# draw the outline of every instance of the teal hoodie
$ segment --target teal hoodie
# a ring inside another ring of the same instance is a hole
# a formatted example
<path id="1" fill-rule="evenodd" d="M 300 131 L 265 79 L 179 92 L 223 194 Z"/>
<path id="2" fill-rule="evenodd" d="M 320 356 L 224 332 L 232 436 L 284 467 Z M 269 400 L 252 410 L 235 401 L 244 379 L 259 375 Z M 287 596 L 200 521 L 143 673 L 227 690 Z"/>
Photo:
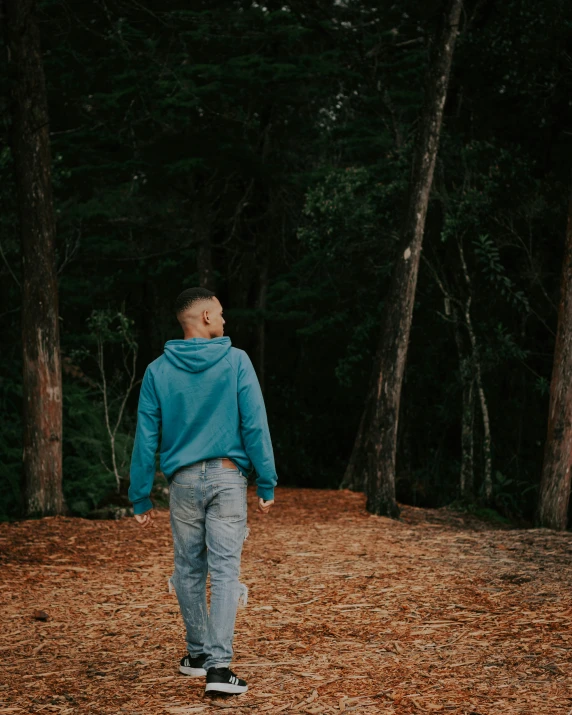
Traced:
<path id="1" fill-rule="evenodd" d="M 256 471 L 257 495 L 265 500 L 273 499 L 277 477 L 263 397 L 257 377 L 248 355 L 242 350 L 232 347 L 229 336 L 211 339 L 201 338 L 170 340 L 165 344 L 164 354 L 147 367 L 140 390 L 136 434 L 131 464 L 128 496 L 133 505 L 135 514 L 141 514 L 152 508 L 150 496 L 155 474 L 155 457 L 161 429 L 160 466 L 169 484 L 177 469 L 208 459 L 227 457 L 245 472 Z"/>

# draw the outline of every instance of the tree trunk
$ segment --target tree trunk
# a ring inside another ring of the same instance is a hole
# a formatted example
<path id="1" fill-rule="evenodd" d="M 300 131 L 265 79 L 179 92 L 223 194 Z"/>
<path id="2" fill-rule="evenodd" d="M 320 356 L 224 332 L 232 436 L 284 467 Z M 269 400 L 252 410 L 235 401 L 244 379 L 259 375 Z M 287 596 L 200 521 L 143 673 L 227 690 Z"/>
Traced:
<path id="1" fill-rule="evenodd" d="M 472 502 L 474 498 L 474 381 L 471 371 L 470 361 L 466 358 L 461 358 L 462 387 L 462 416 L 461 445 L 462 451 L 460 477 L 460 494 L 462 499 L 467 502 Z"/>
<path id="2" fill-rule="evenodd" d="M 461 498 L 467 502 L 472 502 L 474 498 L 474 384 L 473 380 L 466 380 L 463 386 L 462 427 L 461 441 L 462 451 L 462 456 L 460 478 L 460 486 Z"/>
<path id="3" fill-rule="evenodd" d="M 23 415 L 23 495 L 26 515 L 62 514 L 65 510 L 62 488 L 62 390 L 58 314 L 58 292 L 55 259 L 55 222 L 52 198 L 51 167 L 47 103 L 38 25 L 35 20 L 35 0 L 4 0 L 5 34 L 11 78 L 12 142 L 18 198 L 22 260 Z"/>
<path id="4" fill-rule="evenodd" d="M 561 290 L 554 358 L 550 392 L 548 427 L 540 491 L 537 521 L 542 526 L 560 530 L 566 529 L 571 483 L 572 451 L 572 197 L 571 195 L 566 235 L 561 284 Z"/>
<path id="5" fill-rule="evenodd" d="M 471 347 L 471 358 L 480 406 L 483 425 L 483 449 L 484 463 L 483 486 L 486 504 L 490 504 L 492 500 L 492 443 L 489 413 L 483 383 L 479 348 L 471 317 L 472 290 L 471 281 L 461 242 L 459 241 L 458 248 L 464 277 L 469 294 L 464 306 L 464 319 Z"/>
<path id="6" fill-rule="evenodd" d="M 455 339 L 457 346 L 462 392 L 461 450 L 460 487 L 460 496 L 462 500 L 471 503 L 474 499 L 474 415 L 475 411 L 474 398 L 474 385 L 475 381 L 473 364 L 467 349 L 461 328 L 462 322 L 460 312 L 460 301 L 455 301 L 451 308 L 453 318 Z M 446 300 L 451 303 L 450 297 L 446 294 Z M 463 321 L 465 311 L 463 310 Z"/>
<path id="7" fill-rule="evenodd" d="M 455 341 L 457 346 L 461 387 L 462 391 L 461 430 L 461 464 L 459 485 L 460 498 L 466 502 L 472 502 L 474 498 L 474 426 L 475 404 L 475 373 L 474 360 L 478 360 L 478 355 L 474 354 L 473 343 L 467 346 L 462 325 L 466 327 L 467 315 L 469 316 L 468 335 L 470 324 L 470 306 L 471 302 L 470 287 L 470 278 L 467 271 L 461 244 L 459 250 L 469 294 L 465 302 L 451 294 L 435 269 L 427 259 L 423 258 L 443 294 L 445 305 L 444 319 L 453 324 Z"/>
<path id="8" fill-rule="evenodd" d="M 406 360 L 423 235 L 437 152 L 454 48 L 459 22 L 462 0 L 447 0 L 440 29 L 435 40 L 426 80 L 426 92 L 412 173 L 409 204 L 401 247 L 396 262 L 388 295 L 385 304 L 385 318 L 380 337 L 379 358 L 375 366 L 374 404 L 367 449 L 366 478 L 367 510 L 375 514 L 396 517 L 400 514 L 395 497 L 395 470 L 396 442 L 401 388 Z"/>
<path id="9" fill-rule="evenodd" d="M 474 368 L 474 372 L 481 411 L 483 426 L 483 450 L 484 462 L 483 485 L 486 504 L 490 504 L 492 499 L 492 441 L 491 436 L 489 412 L 483 385 L 478 347 L 475 334 L 472 325 L 469 309 L 469 302 L 467 302 L 466 313 L 466 324 L 472 348 L 472 360 Z"/>

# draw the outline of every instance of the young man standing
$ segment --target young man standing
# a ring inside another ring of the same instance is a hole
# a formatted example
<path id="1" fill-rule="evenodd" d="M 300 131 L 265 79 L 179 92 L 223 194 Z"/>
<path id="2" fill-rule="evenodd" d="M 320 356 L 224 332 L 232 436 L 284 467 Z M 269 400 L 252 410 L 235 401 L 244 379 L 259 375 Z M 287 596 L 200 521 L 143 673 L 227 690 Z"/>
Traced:
<path id="1" fill-rule="evenodd" d="M 160 466 L 169 483 L 170 519 L 174 545 L 174 572 L 172 578 L 186 630 L 188 654 L 181 659 L 179 671 L 192 676 L 206 675 L 206 692 L 244 693 L 248 686 L 230 670 L 236 613 L 241 587 L 239 580 L 241 552 L 246 533 L 247 511 L 245 474 L 254 468 L 257 474 L 258 511 L 266 515 L 274 502 L 274 490 L 277 480 L 272 447 L 261 389 L 250 359 L 244 351 L 234 348 L 224 333 L 223 308 L 213 292 L 200 288 L 191 288 L 180 294 L 175 302 L 175 311 L 184 333 L 184 339 L 167 341 L 162 356 L 147 366 L 140 392 L 137 427 L 130 474 L 129 498 L 133 504 L 135 519 L 144 527 L 153 526 L 154 511 L 150 496 L 155 474 L 155 455 L 161 428 Z M 206 591 L 207 571 L 210 575 L 211 592 L 210 609 L 207 614 Z"/>

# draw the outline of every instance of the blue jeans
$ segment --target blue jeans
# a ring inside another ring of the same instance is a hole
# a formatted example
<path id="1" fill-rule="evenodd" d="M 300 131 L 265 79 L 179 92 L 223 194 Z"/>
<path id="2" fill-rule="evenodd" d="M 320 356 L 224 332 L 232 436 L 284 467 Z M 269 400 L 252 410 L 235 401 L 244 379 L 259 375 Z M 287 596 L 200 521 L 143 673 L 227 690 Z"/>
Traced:
<path id="1" fill-rule="evenodd" d="M 239 597 L 244 588 L 239 582 L 240 563 L 243 544 L 247 534 L 247 479 L 238 469 L 222 468 L 220 459 L 210 459 L 181 469 L 176 472 L 169 486 L 170 506 L 170 519 L 174 545 L 174 572 L 171 579 L 176 593 L 186 630 L 187 648 L 191 658 L 205 652 L 207 658 L 203 667 L 229 667 L 233 655 L 232 644 Z M 211 596 L 210 610 L 207 614 L 206 589 L 207 570 L 210 575 Z"/>

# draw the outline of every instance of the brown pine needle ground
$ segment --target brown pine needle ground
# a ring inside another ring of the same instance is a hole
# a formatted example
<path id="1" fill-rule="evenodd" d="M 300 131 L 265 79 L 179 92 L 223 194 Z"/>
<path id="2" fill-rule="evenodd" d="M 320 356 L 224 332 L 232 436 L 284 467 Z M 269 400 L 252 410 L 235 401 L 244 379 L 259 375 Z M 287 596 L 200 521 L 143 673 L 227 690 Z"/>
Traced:
<path id="1" fill-rule="evenodd" d="M 131 517 L 115 522 L 56 517 L 0 525 L 0 603 L 2 618 L 0 637 L 0 713 L 128 713 L 132 714 L 241 713 L 423 713 L 567 715 L 572 712 L 571 672 L 572 634 L 572 542 L 570 534 L 539 530 L 498 529 L 445 512 L 404 507 L 402 523 L 366 514 L 363 495 L 347 492 L 278 488 L 276 509 L 267 517 L 256 515 L 254 489 L 249 488 L 249 537 L 245 544 L 241 579 L 249 588 L 248 606 L 238 612 L 233 669 L 249 681 L 249 691 L 241 696 L 215 700 L 203 698 L 204 680 L 178 675 L 178 662 L 186 650 L 176 597 L 166 586 L 174 564 L 168 510 L 160 510 L 155 529 L 141 529 Z"/>

